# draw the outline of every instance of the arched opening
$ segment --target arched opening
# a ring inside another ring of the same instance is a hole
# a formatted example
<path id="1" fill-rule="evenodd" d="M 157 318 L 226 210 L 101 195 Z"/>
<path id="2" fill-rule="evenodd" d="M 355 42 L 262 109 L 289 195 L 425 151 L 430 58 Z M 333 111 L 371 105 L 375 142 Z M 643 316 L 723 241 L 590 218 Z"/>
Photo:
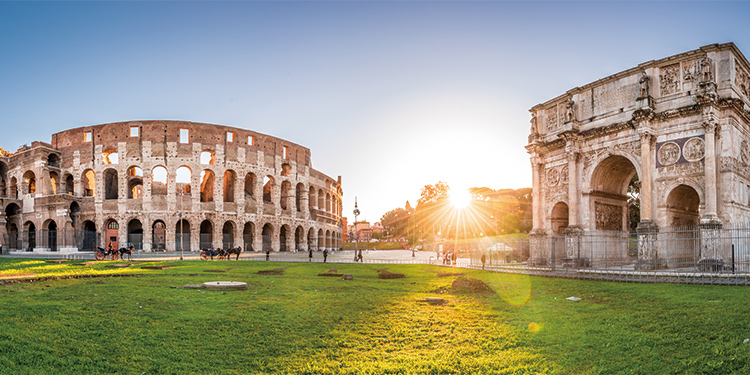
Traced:
<path id="1" fill-rule="evenodd" d="M 83 228 L 81 236 L 79 240 L 80 246 L 80 251 L 94 251 L 97 246 L 97 233 L 95 224 L 91 221 L 86 220 L 83 224 Z"/>
<path id="2" fill-rule="evenodd" d="M 243 247 L 245 251 L 254 251 L 253 243 L 254 237 L 254 225 L 251 221 L 244 224 L 243 235 Z"/>
<path id="3" fill-rule="evenodd" d="M 158 220 L 153 223 L 152 228 L 152 247 L 153 251 L 166 251 L 166 226 L 164 222 L 160 220 Z"/>
<path id="4" fill-rule="evenodd" d="M 175 238 L 175 247 L 176 251 L 191 251 L 190 238 L 190 223 L 185 219 L 183 219 L 178 221 L 176 225 Z"/>
<path id="5" fill-rule="evenodd" d="M 8 238 L 8 244 L 9 250 L 21 250 L 23 247 L 19 239 L 18 226 L 14 223 L 10 223 L 12 224 L 7 224 Z"/>
<path id="6" fill-rule="evenodd" d="M 318 234 L 317 245 L 318 243 L 318 250 L 327 248 L 326 247 L 325 236 L 323 229 L 319 229 Z"/>
<path id="7" fill-rule="evenodd" d="M 203 170 L 200 175 L 201 180 L 200 189 L 200 202 L 214 202 L 214 190 L 215 176 L 213 171 L 209 170 Z"/>
<path id="8" fill-rule="evenodd" d="M 667 198 L 667 203 L 668 225 L 676 227 L 694 226 L 698 224 L 700 219 L 700 198 L 696 190 L 689 186 L 685 185 L 679 185 L 670 192 Z"/>
<path id="9" fill-rule="evenodd" d="M 305 193 L 305 189 L 303 184 L 299 182 L 296 186 L 295 197 L 295 203 L 297 212 L 301 212 L 302 210 L 302 200 Z"/>
<path id="10" fill-rule="evenodd" d="M 74 179 L 72 175 L 68 174 L 65 180 L 65 193 L 71 195 L 75 194 L 74 193 Z"/>
<path id="11" fill-rule="evenodd" d="M 223 181 L 223 202 L 235 202 L 235 192 L 236 176 L 235 172 L 231 170 L 227 170 L 224 174 Z"/>
<path id="12" fill-rule="evenodd" d="M 56 154 L 49 154 L 47 158 L 47 164 L 49 167 L 56 168 L 60 168 L 60 157 Z"/>
<path id="13" fill-rule="evenodd" d="M 330 213 L 331 212 L 332 212 L 331 200 L 331 196 L 330 193 L 326 193 L 325 200 L 325 211 Z"/>
<path id="14" fill-rule="evenodd" d="M 299 225 L 295 231 L 295 250 L 300 252 L 303 248 L 304 242 L 305 240 L 304 229 L 300 226 Z"/>
<path id="15" fill-rule="evenodd" d="M 168 189 L 168 180 L 167 169 L 162 166 L 157 166 L 152 169 L 151 192 L 152 196 L 160 196 L 167 195 Z M 189 183 L 189 177 L 188 180 Z"/>
<path id="16" fill-rule="evenodd" d="M 128 242 L 127 246 L 125 246 L 129 248 L 133 244 L 134 249 L 139 251 L 143 249 L 143 230 L 142 223 L 137 219 L 133 219 L 129 221 L 127 230 Z"/>
<path id="17" fill-rule="evenodd" d="M 255 199 L 255 193 L 254 191 L 256 183 L 256 178 L 255 174 L 251 173 L 247 173 L 245 177 L 244 191 L 246 200 L 250 199 L 253 200 Z"/>
<path id="18" fill-rule="evenodd" d="M 47 244 L 50 251 L 58 251 L 58 238 L 57 236 L 58 234 L 56 221 L 50 219 L 46 226 L 47 236 Z"/>
<path id="19" fill-rule="evenodd" d="M 58 173 L 50 170 L 49 175 L 49 180 L 50 184 L 49 187 L 49 191 L 52 195 L 56 195 L 57 193 L 60 180 Z"/>
<path id="20" fill-rule="evenodd" d="M 206 150 L 200 153 L 200 164 L 205 165 L 215 165 L 215 153 L 210 150 Z"/>
<path id="21" fill-rule="evenodd" d="M 313 228 L 308 229 L 307 241 L 308 245 L 308 250 L 314 250 L 316 249 L 316 245 L 315 241 L 316 237 L 315 236 L 315 232 Z"/>
<path id="22" fill-rule="evenodd" d="M 177 194 L 191 196 L 191 185 L 192 173 L 191 169 L 185 166 L 180 166 L 176 171 L 176 183 L 175 185 Z"/>
<path id="23" fill-rule="evenodd" d="M 119 243 L 118 236 L 119 238 L 119 226 L 118 222 L 114 220 L 109 220 L 105 225 L 106 230 L 105 235 L 105 248 L 109 250 L 110 246 L 114 249 L 118 249 Z"/>
<path id="24" fill-rule="evenodd" d="M 287 242 L 288 230 L 286 225 L 282 225 L 280 229 L 279 239 L 280 251 L 284 252 L 288 251 L 287 244 Z"/>
<path id="25" fill-rule="evenodd" d="M 569 222 L 569 208 L 567 204 L 562 202 L 558 202 L 553 208 L 550 218 L 551 226 L 552 233 L 562 234 L 568 226 Z"/>
<path id="26" fill-rule="evenodd" d="M 24 231 L 26 234 L 26 251 L 33 251 L 36 247 L 36 228 L 34 222 L 27 221 L 24 225 Z"/>
<path id="27" fill-rule="evenodd" d="M 283 210 L 287 210 L 288 208 L 288 204 L 290 196 L 291 187 L 291 183 L 288 181 L 283 181 L 281 185 L 281 192 L 280 205 Z"/>
<path id="28" fill-rule="evenodd" d="M 199 247 L 202 249 L 213 248 L 213 224 L 208 220 L 204 220 L 200 226 L 200 235 L 199 240 L 200 242 Z"/>
<path id="29" fill-rule="evenodd" d="M 315 208 L 317 204 L 316 188 L 312 187 L 312 185 L 309 189 L 308 198 L 308 204 L 310 212 L 312 213 Z"/>
<path id="30" fill-rule="evenodd" d="M 11 203 L 6 206 L 4 214 L 6 221 L 6 229 L 8 233 L 8 241 L 7 243 L 10 250 L 19 250 L 23 249 L 22 241 L 19 237 L 19 227 L 21 219 L 21 215 L 22 211 L 18 205 L 14 203 Z"/>
<path id="31" fill-rule="evenodd" d="M 325 194 L 323 190 L 321 188 L 318 192 L 318 204 L 317 209 L 320 211 L 325 211 Z"/>
<path id="32" fill-rule="evenodd" d="M 24 173 L 23 178 L 23 194 L 34 194 L 36 191 L 36 180 L 34 172 L 30 171 L 28 171 Z"/>
<path id="33" fill-rule="evenodd" d="M 107 150 L 103 152 L 102 159 L 103 164 L 119 164 L 119 156 L 117 151 L 113 149 L 107 149 Z"/>
<path id="34" fill-rule="evenodd" d="M 82 191 L 84 197 L 91 197 L 95 196 L 96 189 L 95 184 L 96 179 L 94 170 L 89 169 L 84 171 L 82 175 L 82 185 L 83 193 Z"/>
<path id="35" fill-rule="evenodd" d="M 262 251 L 271 250 L 273 250 L 272 247 L 273 228 L 271 224 L 265 224 L 262 231 L 262 247 L 263 245 Z"/>
<path id="36" fill-rule="evenodd" d="M 272 194 L 274 182 L 273 178 L 269 176 L 264 177 L 263 194 L 263 202 L 266 203 L 272 203 Z"/>
<path id="37" fill-rule="evenodd" d="M 118 175 L 116 170 L 112 169 L 106 169 L 104 172 L 104 181 L 105 199 L 118 199 Z"/>
<path id="38" fill-rule="evenodd" d="M 127 172 L 128 184 L 128 199 L 143 199 L 143 171 L 140 167 L 134 166 L 129 168 Z"/>
<path id="39" fill-rule="evenodd" d="M 222 231 L 222 244 L 224 249 L 229 249 L 234 247 L 234 225 L 230 220 L 224 223 Z"/>
<path id="40" fill-rule="evenodd" d="M 72 229 L 75 231 L 75 230 L 79 229 L 80 214 L 81 210 L 80 205 L 76 202 L 75 201 L 70 203 L 69 210 L 69 216 L 71 220 Z"/>
<path id="41" fill-rule="evenodd" d="M 614 231 L 627 231 L 629 227 L 628 200 L 629 202 L 628 187 L 632 184 L 638 184 L 636 176 L 637 172 L 635 167 L 626 157 L 617 155 L 608 157 L 600 162 L 592 174 L 590 200 L 593 224 L 591 222 L 591 227 L 597 230 Z"/>

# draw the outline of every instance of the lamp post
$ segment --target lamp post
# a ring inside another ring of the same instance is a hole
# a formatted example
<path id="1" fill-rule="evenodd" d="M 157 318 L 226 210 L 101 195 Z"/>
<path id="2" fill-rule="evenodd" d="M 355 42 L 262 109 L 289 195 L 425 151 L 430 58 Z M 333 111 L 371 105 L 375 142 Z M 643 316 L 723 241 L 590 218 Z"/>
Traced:
<path id="1" fill-rule="evenodd" d="M 355 243 L 354 262 L 357 262 L 358 256 L 357 257 L 358 251 L 358 237 L 357 222 L 357 218 L 360 213 L 360 211 L 358 208 L 357 202 L 357 198 L 355 196 L 355 207 L 353 211 L 354 217 L 355 215 L 354 229 Z"/>
<path id="2" fill-rule="evenodd" d="M 180 225 L 180 237 L 181 253 L 180 260 L 182 261 L 184 258 L 184 224 L 182 220 L 182 212 L 181 208 L 183 193 L 181 189 L 179 196 L 179 204 L 178 213 Z"/>

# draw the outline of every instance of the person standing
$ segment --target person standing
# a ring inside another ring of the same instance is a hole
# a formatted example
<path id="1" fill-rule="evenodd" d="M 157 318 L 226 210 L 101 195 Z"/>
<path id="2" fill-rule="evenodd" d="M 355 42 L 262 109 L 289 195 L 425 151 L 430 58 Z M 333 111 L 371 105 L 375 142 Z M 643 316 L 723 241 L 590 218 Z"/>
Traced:
<path id="1" fill-rule="evenodd" d="M 324 262 L 325 264 L 327 261 L 328 251 L 326 248 L 323 252 Z"/>
<path id="2" fill-rule="evenodd" d="M 485 269 L 486 257 L 486 256 L 483 252 L 481 258 L 482 267 L 483 271 Z"/>
<path id="3" fill-rule="evenodd" d="M 362 251 L 360 248 L 358 256 L 358 262 L 363 262 L 363 258 Z"/>
<path id="4" fill-rule="evenodd" d="M 269 261 L 270 259 L 270 250 L 268 247 L 266 250 L 266 261 Z"/>
<path id="5" fill-rule="evenodd" d="M 311 248 L 309 251 L 309 261 L 310 263 L 313 257 L 313 251 Z"/>

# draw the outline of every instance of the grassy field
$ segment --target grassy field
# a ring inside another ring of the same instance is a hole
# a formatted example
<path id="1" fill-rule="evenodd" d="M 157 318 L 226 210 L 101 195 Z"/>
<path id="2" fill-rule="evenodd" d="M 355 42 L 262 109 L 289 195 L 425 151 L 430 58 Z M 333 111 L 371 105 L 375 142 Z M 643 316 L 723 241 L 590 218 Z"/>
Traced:
<path id="1" fill-rule="evenodd" d="M 750 374 L 750 343 L 742 343 L 750 334 L 750 298 L 745 287 L 605 283 L 541 278 L 419 265 L 316 264 L 260 262 L 194 261 L 148 264 L 175 264 L 179 267 L 162 270 L 146 270 L 137 265 L 122 269 L 106 268 L 107 261 L 91 265 L 51 264 L 34 260 L 0 259 L 0 275 L 33 273 L 40 277 L 119 273 L 132 276 L 45 280 L 0 284 L 0 373 L 45 374 L 117 373 L 402 374 Z M 487 283 L 497 294 L 456 293 L 450 288 L 457 276 L 440 277 L 441 272 L 459 272 Z M 183 285 L 221 280 L 249 282 L 247 291 L 218 291 L 183 289 Z M 354 281 L 315 276 L 331 268 L 354 275 Z M 377 268 L 406 274 L 403 279 L 378 279 Z M 449 302 L 439 307 L 420 302 L 421 298 L 444 297 Z M 257 271 L 286 267 L 283 275 L 260 276 Z M 575 303 L 564 299 L 572 295 L 583 299 Z"/>

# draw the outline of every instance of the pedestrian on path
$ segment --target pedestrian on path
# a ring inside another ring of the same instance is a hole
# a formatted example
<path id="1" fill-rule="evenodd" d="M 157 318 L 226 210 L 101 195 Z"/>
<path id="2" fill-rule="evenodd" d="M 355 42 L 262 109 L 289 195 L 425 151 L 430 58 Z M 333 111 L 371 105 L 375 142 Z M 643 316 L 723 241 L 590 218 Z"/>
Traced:
<path id="1" fill-rule="evenodd" d="M 481 258 L 482 267 L 483 271 L 485 269 L 486 257 L 486 256 L 483 252 Z"/>
<path id="2" fill-rule="evenodd" d="M 270 259 L 270 250 L 268 247 L 266 250 L 266 261 L 269 261 Z"/>
<path id="3" fill-rule="evenodd" d="M 326 248 L 323 252 L 324 262 L 325 264 L 327 261 L 328 251 Z"/>
<path id="4" fill-rule="evenodd" d="M 309 261 L 310 263 L 313 257 L 313 251 L 311 248 L 309 251 Z"/>

